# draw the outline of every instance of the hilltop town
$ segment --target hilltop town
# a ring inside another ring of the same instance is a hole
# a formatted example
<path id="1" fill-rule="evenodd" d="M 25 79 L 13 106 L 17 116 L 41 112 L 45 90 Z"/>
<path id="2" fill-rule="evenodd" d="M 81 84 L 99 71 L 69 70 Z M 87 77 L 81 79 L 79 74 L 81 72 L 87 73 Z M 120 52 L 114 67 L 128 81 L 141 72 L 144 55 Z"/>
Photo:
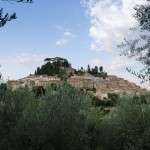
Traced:
<path id="1" fill-rule="evenodd" d="M 108 93 L 115 93 L 121 95 L 128 93 L 142 94 L 142 93 L 146 92 L 146 89 L 143 89 L 139 86 L 122 78 L 113 75 L 109 75 L 104 71 L 102 66 L 98 67 L 98 66 L 93 67 L 95 68 L 90 68 L 89 64 L 86 71 L 83 67 L 80 67 L 82 68 L 77 70 L 71 67 L 71 65 L 66 59 L 58 57 L 54 57 L 56 58 L 47 58 L 43 61 L 47 62 L 39 68 L 38 66 L 36 71 L 35 69 L 35 73 L 21 79 L 8 81 L 8 85 L 14 90 L 19 87 L 22 86 L 26 86 L 30 88 L 41 87 L 45 88 L 49 85 L 51 84 L 55 84 L 57 85 L 64 81 L 67 81 L 71 86 L 84 90 L 91 92 L 92 94 L 101 99 L 107 99 L 108 97 Z"/>
<path id="2" fill-rule="evenodd" d="M 74 87 L 89 91 L 95 95 L 97 97 L 101 99 L 107 99 L 108 97 L 108 93 L 116 93 L 120 95 L 127 93 L 132 93 L 141 94 L 147 91 L 145 90 L 147 89 L 143 89 L 139 86 L 134 83 L 128 81 L 122 78 L 112 75 L 106 75 L 108 76 L 104 79 L 101 77 L 95 77 L 89 73 L 87 72 L 86 72 L 81 75 L 79 75 L 75 74 L 75 69 L 69 67 L 69 68 L 66 69 L 66 74 L 69 75 L 67 79 L 66 80 L 68 83 Z M 37 87 L 41 87 L 45 88 L 52 83 L 57 85 L 64 81 L 62 78 L 57 75 L 51 76 L 44 74 L 40 75 L 30 75 L 21 79 L 17 80 L 12 80 L 8 81 L 8 85 L 10 85 L 13 90 L 21 86 L 26 86 L 30 88 Z"/>

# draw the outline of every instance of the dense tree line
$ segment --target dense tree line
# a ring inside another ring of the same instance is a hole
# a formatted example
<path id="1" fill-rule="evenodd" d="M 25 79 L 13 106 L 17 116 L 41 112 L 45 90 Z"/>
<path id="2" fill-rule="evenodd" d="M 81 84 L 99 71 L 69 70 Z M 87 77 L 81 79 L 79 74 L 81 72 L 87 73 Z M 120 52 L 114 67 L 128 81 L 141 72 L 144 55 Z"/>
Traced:
<path id="1" fill-rule="evenodd" d="M 51 75 L 57 75 L 63 79 L 66 78 L 66 72 L 67 68 L 71 68 L 71 64 L 69 63 L 67 59 L 62 58 L 58 57 L 54 57 L 56 58 L 47 58 L 43 61 L 46 61 L 46 63 L 40 67 L 37 67 L 36 71 L 35 69 L 35 75 L 40 75 L 44 74 Z M 85 72 L 87 72 L 96 77 L 100 77 L 105 79 L 107 76 L 107 71 L 106 73 L 103 69 L 103 66 L 99 66 L 101 67 L 95 66 L 94 68 L 90 68 L 90 66 L 89 64 L 86 70 L 82 67 L 80 69 L 76 70 L 75 69 L 75 74 L 81 76 L 79 75 L 84 75 Z"/>
<path id="2" fill-rule="evenodd" d="M 97 107 L 92 106 L 92 96 L 87 93 L 74 88 L 65 82 L 56 87 L 52 86 L 47 87 L 45 94 L 40 95 L 37 100 L 35 93 L 26 87 L 24 88 L 19 88 L 13 91 L 4 84 L 0 84 L 0 149 L 3 150 L 75 150 L 94 150 L 98 149 L 109 150 L 146 150 L 150 149 L 150 142 L 149 144 L 150 136 L 149 130 L 150 124 L 150 96 L 126 96 L 117 100 L 114 108 L 110 111 L 106 111 L 103 106 Z M 117 95 L 109 95 L 113 98 Z"/>
<path id="3" fill-rule="evenodd" d="M 1 84 L 0 91 L 0 145 L 0 149 L 3 150 L 9 149 L 16 150 L 48 150 L 52 149 L 61 150 L 72 150 L 70 149 L 81 150 L 87 147 L 86 143 L 85 128 L 85 120 L 90 107 L 90 95 L 81 93 L 78 89 L 75 89 L 69 85 L 64 83 L 55 90 L 51 87 L 48 87 L 45 94 L 39 99 L 35 99 L 33 92 L 27 88 L 22 88 L 12 91 Z"/>
<path id="4" fill-rule="evenodd" d="M 150 96 L 141 96 L 143 97 L 135 96 L 127 96 L 120 100 L 117 104 L 117 108 L 112 111 L 108 116 L 104 117 L 101 127 L 102 133 L 99 140 L 102 141 L 103 145 L 110 149 L 118 150 L 122 149 L 129 150 L 146 150 L 150 149 L 150 142 L 149 144 L 150 136 L 150 129 L 149 131 L 150 123 L 150 115 L 149 117 L 150 111 L 149 107 L 150 105 Z"/>
<path id="5" fill-rule="evenodd" d="M 63 78 L 63 77 L 66 73 L 66 69 L 70 67 L 71 67 L 71 65 L 67 60 L 62 58 L 57 57 L 55 58 L 47 58 L 45 59 L 46 63 L 40 67 L 36 67 L 38 68 L 35 70 L 35 75 L 39 75 L 46 74 L 50 76 L 57 75 Z"/>
<path id="6" fill-rule="evenodd" d="M 112 107 L 116 106 L 116 104 L 119 99 L 119 95 L 115 93 L 108 93 L 108 99 L 106 99 L 102 100 L 95 96 L 92 96 L 92 105 L 96 106 L 95 107 L 99 106 L 104 107 Z"/>
<path id="7" fill-rule="evenodd" d="M 106 73 L 103 69 L 103 66 L 97 67 L 99 66 L 95 66 L 94 68 L 89 67 L 91 66 L 89 65 L 88 64 L 87 69 L 84 69 L 82 66 L 80 69 L 76 70 L 75 74 L 79 75 L 83 75 L 86 71 L 87 72 L 96 77 L 100 77 L 105 79 L 107 76 L 107 71 Z"/>

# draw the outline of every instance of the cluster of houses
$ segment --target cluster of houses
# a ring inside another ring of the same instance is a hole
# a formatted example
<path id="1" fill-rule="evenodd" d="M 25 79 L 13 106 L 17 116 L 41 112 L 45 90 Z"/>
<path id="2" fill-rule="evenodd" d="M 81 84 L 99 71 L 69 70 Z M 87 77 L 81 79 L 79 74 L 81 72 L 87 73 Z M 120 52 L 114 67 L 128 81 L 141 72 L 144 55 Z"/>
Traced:
<path id="1" fill-rule="evenodd" d="M 30 88 L 37 87 L 41 86 L 45 88 L 46 87 L 50 84 L 52 83 L 59 84 L 61 83 L 61 78 L 56 76 L 40 75 L 30 75 L 26 77 L 18 80 L 10 80 L 8 81 L 8 85 L 11 86 L 12 90 L 15 90 L 17 88 L 22 87 L 20 86 L 24 87 L 26 86 Z"/>
<path id="2" fill-rule="evenodd" d="M 117 76 L 109 75 L 108 75 L 106 79 L 98 78 L 100 77 L 95 77 L 90 74 L 86 72 L 83 76 L 73 75 L 67 79 L 67 82 L 71 85 L 77 88 L 78 88 L 90 91 L 94 91 L 93 94 L 101 99 L 108 98 L 108 93 L 115 93 L 119 94 L 130 93 L 136 93 L 141 94 L 139 93 L 144 93 L 146 90 L 137 85 L 136 84 L 123 79 L 124 78 L 118 78 Z M 57 76 L 39 75 L 30 75 L 26 77 L 18 80 L 12 80 L 8 81 L 8 83 L 12 88 L 13 90 L 21 86 L 28 86 L 29 88 L 41 86 L 45 87 L 52 83 L 59 84 L 62 82 L 61 78 Z"/>
<path id="3" fill-rule="evenodd" d="M 108 93 L 116 93 L 120 95 L 122 95 L 126 93 L 130 93 L 141 94 L 146 92 L 148 90 L 142 88 L 134 83 L 128 81 L 123 79 L 124 78 L 119 78 L 116 76 L 112 75 L 108 75 L 106 79 L 102 79 L 102 78 L 95 77 L 88 73 L 86 73 L 82 76 L 72 76 L 67 80 L 69 84 L 73 85 L 71 86 L 77 87 L 81 89 L 86 89 L 95 91 L 96 90 L 95 94 L 94 92 L 93 94 L 101 99 L 108 98 Z"/>

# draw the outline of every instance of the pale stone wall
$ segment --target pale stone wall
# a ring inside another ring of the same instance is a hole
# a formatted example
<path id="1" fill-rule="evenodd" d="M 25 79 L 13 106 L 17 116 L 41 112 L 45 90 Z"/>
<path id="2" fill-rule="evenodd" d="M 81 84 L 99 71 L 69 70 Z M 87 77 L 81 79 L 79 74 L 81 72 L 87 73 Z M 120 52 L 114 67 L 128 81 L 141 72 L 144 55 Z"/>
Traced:
<path id="1" fill-rule="evenodd" d="M 14 89 L 15 89 L 20 86 L 21 86 L 21 82 L 22 83 L 30 88 L 38 86 L 42 86 L 45 87 L 52 83 L 54 83 L 58 84 L 62 81 L 61 80 L 60 78 L 56 76 L 40 75 L 31 75 L 29 76 L 28 76 L 17 81 L 18 80 L 13 81 L 9 81 L 10 86 Z"/>
<path id="2" fill-rule="evenodd" d="M 96 78 L 91 75 L 92 74 L 86 73 L 82 76 L 80 76 L 74 75 L 67 79 L 67 82 L 71 85 L 78 88 L 83 89 L 91 89 L 96 88 L 97 93 L 98 91 L 98 96 L 100 92 L 102 97 L 102 94 L 115 93 L 121 94 L 128 93 L 142 93 L 147 91 L 143 89 L 141 89 L 141 87 L 136 85 L 136 84 L 123 79 L 124 78 L 117 78 L 117 76 L 108 75 L 108 77 L 104 80 L 99 79 L 101 78 Z M 30 75 L 26 77 L 19 80 L 14 81 L 9 81 L 9 84 L 13 87 L 11 88 L 15 89 L 21 85 L 22 83 L 30 88 L 34 87 L 35 86 L 43 86 L 45 87 L 52 83 L 60 84 L 61 80 L 60 78 L 56 76 L 40 75 Z"/>
<path id="3" fill-rule="evenodd" d="M 136 85 L 136 84 L 123 79 L 124 78 L 118 78 L 117 76 L 109 75 L 108 76 L 105 80 L 97 82 L 92 81 L 92 78 L 87 78 L 87 77 L 91 77 L 91 75 L 87 73 L 83 76 L 72 76 L 67 80 L 69 84 L 70 84 L 75 87 L 92 89 L 92 87 L 97 89 L 96 90 L 97 96 L 102 98 L 104 96 L 102 96 L 103 94 L 114 93 L 120 94 L 129 93 L 134 93 L 138 92 L 141 93 L 145 90 L 141 89 L 141 87 Z M 86 81 L 85 79 L 86 79 L 90 79 Z M 85 77 L 86 75 L 86 78 Z"/>
<path id="4" fill-rule="evenodd" d="M 21 82 L 18 80 L 11 80 L 10 82 L 9 80 L 7 84 L 12 88 L 12 90 L 18 89 L 17 88 L 21 87 L 22 82 Z"/>

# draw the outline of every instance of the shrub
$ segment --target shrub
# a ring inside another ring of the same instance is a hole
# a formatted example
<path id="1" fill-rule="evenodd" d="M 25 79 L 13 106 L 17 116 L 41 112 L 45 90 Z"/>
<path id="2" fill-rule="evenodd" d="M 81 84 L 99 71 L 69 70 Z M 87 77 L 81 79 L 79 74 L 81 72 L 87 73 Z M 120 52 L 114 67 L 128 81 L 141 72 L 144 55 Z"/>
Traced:
<path id="1" fill-rule="evenodd" d="M 89 149 L 94 150 L 100 146 L 101 146 L 101 142 L 99 142 L 99 137 L 101 134 L 101 123 L 104 116 L 110 112 L 108 111 L 107 111 L 103 108 L 105 107 L 94 107 L 93 109 L 92 107 L 88 114 L 86 122 L 86 124 L 87 134 L 86 132 L 88 139 L 88 145 Z"/>
<path id="2" fill-rule="evenodd" d="M 29 102 L 29 101 L 33 100 L 32 93 L 27 89 L 26 88 L 24 89 L 21 88 L 14 91 L 9 90 L 11 89 L 3 88 L 5 86 L 0 86 L 0 134 L 0 149 L 3 150 L 7 149 L 11 149 L 12 144 L 12 140 L 16 135 L 17 137 L 17 132 L 13 132 L 14 129 L 17 125 L 19 119 L 22 118 L 24 109 L 25 109 Z M 16 140 L 15 142 L 17 142 Z"/>
<path id="3" fill-rule="evenodd" d="M 46 90 L 45 95 L 42 96 L 38 105 L 32 101 L 29 105 L 24 112 L 23 117 L 19 121 L 17 126 L 15 130 L 19 134 L 15 137 L 14 141 L 18 141 L 16 145 L 15 144 L 15 149 L 48 150 L 52 149 L 59 150 L 82 150 L 87 146 L 85 141 L 86 137 L 85 131 L 86 127 L 86 120 L 87 114 L 90 108 L 91 101 L 89 95 L 85 93 L 84 94 L 79 90 L 72 87 L 66 83 L 64 83 L 58 87 L 56 91 L 50 86 Z"/>
<path id="4" fill-rule="evenodd" d="M 105 117 L 104 118 L 102 122 L 101 127 L 102 132 L 101 139 L 104 143 L 102 144 L 107 145 L 108 145 L 110 149 L 120 150 L 121 149 L 131 149 L 142 150 L 146 150 L 150 149 L 150 102 L 150 98 L 145 96 L 146 97 L 134 96 L 126 96 L 120 100 L 117 104 L 117 107 Z"/>

